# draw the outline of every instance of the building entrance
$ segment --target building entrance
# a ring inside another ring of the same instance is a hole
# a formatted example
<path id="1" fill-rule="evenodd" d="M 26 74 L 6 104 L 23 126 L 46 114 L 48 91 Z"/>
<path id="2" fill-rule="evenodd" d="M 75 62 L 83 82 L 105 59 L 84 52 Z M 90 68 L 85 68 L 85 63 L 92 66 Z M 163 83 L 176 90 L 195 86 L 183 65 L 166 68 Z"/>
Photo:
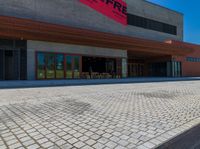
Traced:
<path id="1" fill-rule="evenodd" d="M 181 62 L 171 60 L 171 56 L 165 57 L 149 58 L 147 59 L 143 58 L 138 59 L 134 58 L 128 59 L 128 76 L 131 77 L 144 77 L 142 76 L 149 77 L 181 77 L 182 75 L 182 66 Z"/>
<path id="2" fill-rule="evenodd" d="M 26 80 L 27 76 L 27 42 L 23 40 L 14 40 L 4 39 L 0 39 L 0 80 Z"/>
<path id="3" fill-rule="evenodd" d="M 144 64 L 142 63 L 129 63 L 128 66 L 128 76 L 131 77 L 140 77 L 144 76 Z"/>
<path id="4" fill-rule="evenodd" d="M 83 56 L 82 59 L 82 76 L 85 78 L 99 79 L 102 78 L 120 78 L 121 76 L 121 70 L 118 69 L 120 69 L 119 66 L 120 65 L 118 61 L 122 61 L 120 60 L 122 59 L 118 60 L 115 58 L 96 57 Z"/>
<path id="5" fill-rule="evenodd" d="M 0 64 L 0 80 L 19 80 L 20 78 L 20 57 L 19 50 L 0 50 L 1 51 L 0 54 L 0 59 L 1 57 Z"/>

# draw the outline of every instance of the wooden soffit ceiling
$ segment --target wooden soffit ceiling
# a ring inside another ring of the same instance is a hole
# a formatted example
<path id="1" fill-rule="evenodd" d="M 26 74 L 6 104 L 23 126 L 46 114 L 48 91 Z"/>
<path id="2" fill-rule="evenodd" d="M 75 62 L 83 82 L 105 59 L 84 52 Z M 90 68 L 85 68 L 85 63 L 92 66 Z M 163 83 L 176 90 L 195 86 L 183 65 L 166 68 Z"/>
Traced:
<path id="1" fill-rule="evenodd" d="M 66 26 L 34 21 L 32 20 L 12 17 L 4 16 L 0 16 L 0 37 L 16 39 L 34 40 L 54 42 L 63 43 L 83 45 L 102 47 L 117 49 L 122 49 L 130 51 L 150 52 L 151 53 L 167 55 L 177 55 L 179 56 L 188 54 L 193 51 L 193 47 L 183 46 L 179 46 L 172 44 L 167 43 L 148 40 L 125 36 L 108 33 L 99 32 L 90 30 Z"/>

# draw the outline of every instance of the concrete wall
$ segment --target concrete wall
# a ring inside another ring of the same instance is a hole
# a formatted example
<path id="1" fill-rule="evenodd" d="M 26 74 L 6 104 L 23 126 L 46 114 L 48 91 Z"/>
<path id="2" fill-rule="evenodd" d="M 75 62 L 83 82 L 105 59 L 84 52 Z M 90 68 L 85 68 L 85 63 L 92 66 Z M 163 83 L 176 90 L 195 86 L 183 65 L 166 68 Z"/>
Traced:
<path id="1" fill-rule="evenodd" d="M 106 57 L 121 58 L 127 59 L 127 51 L 125 50 L 120 50 L 104 48 L 93 47 L 85 46 L 81 46 L 65 44 L 54 43 L 50 42 L 32 41 L 28 40 L 30 41 L 27 41 L 27 79 L 30 80 L 34 80 L 35 78 L 35 55 L 36 51 L 51 52 L 74 54 L 89 55 L 102 57 Z"/>
<path id="2" fill-rule="evenodd" d="M 168 34 L 136 27 L 132 26 L 124 26 L 114 21 L 86 6 L 80 3 L 79 0 L 0 0 L 0 15 L 20 17 L 21 18 L 27 18 L 39 21 L 43 21 L 58 24 L 68 25 L 70 26 L 83 28 L 112 33 L 144 38 L 149 39 L 162 41 L 167 39 L 182 40 L 183 38 L 183 18 L 182 14 L 178 13 L 156 5 L 150 3 L 143 0 L 125 0 L 128 5 L 128 13 L 130 13 L 148 18 L 157 20 L 162 22 L 169 23 L 178 27 L 178 35 L 176 36 Z"/>

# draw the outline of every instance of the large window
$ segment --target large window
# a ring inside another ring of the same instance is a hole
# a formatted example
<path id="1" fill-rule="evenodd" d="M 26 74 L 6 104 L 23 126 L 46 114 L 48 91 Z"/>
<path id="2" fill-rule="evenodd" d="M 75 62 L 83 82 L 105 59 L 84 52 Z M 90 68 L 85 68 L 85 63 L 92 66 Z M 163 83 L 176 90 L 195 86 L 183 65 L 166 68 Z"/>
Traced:
<path id="1" fill-rule="evenodd" d="M 55 77 L 55 55 L 53 54 L 46 54 L 46 58 L 45 56 L 46 60 L 46 78 L 49 79 L 54 79 Z"/>
<path id="2" fill-rule="evenodd" d="M 191 62 L 200 62 L 200 58 L 196 57 L 188 57 L 187 56 L 186 61 Z"/>
<path id="3" fill-rule="evenodd" d="M 80 76 L 80 57 L 79 56 L 75 56 L 74 59 L 74 78 L 79 78 Z"/>
<path id="4" fill-rule="evenodd" d="M 37 55 L 37 79 L 62 79 L 66 78 L 69 79 L 76 78 L 80 78 L 80 56 L 76 56 L 64 54 L 58 54 L 52 53 L 38 52 Z"/>
<path id="5" fill-rule="evenodd" d="M 153 30 L 166 33 L 174 35 L 177 35 L 177 28 L 176 26 L 161 22 L 146 18 L 138 16 L 132 14 L 128 14 L 128 24 L 131 25 L 144 28 L 147 29 Z"/>
<path id="6" fill-rule="evenodd" d="M 64 77 L 64 55 L 62 54 L 57 54 L 56 57 L 56 78 L 59 79 L 63 79 Z"/>
<path id="7" fill-rule="evenodd" d="M 72 61 L 73 63 L 72 59 L 73 60 L 72 58 L 74 57 L 70 56 L 66 56 L 66 78 L 69 79 L 73 78 L 73 75 L 72 66 L 73 68 Z"/>
<path id="8" fill-rule="evenodd" d="M 44 53 L 38 53 L 37 56 L 37 78 L 40 79 L 45 79 L 45 68 L 46 70 L 45 65 L 45 58 Z"/>

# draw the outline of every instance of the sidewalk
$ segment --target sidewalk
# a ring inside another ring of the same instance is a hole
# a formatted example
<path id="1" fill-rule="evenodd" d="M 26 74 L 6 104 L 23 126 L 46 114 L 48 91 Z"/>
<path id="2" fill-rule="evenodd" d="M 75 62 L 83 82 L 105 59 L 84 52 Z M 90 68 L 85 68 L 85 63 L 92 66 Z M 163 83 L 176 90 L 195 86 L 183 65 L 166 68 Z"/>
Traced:
<path id="1" fill-rule="evenodd" d="M 156 77 L 152 78 L 148 77 L 146 78 L 135 78 L 117 79 L 95 79 L 89 80 L 91 79 L 85 80 L 86 79 L 76 80 L 43 80 L 41 81 L 37 80 L 15 81 L 0 81 L 0 89 L 9 88 L 21 88 L 34 87 L 38 87 L 63 86 L 74 86 L 79 85 L 77 86 L 84 85 L 89 85 L 108 84 L 115 84 L 134 83 L 142 83 L 155 82 L 159 82 L 184 81 L 189 81 L 200 80 L 200 77 L 188 77 L 174 78 Z"/>

